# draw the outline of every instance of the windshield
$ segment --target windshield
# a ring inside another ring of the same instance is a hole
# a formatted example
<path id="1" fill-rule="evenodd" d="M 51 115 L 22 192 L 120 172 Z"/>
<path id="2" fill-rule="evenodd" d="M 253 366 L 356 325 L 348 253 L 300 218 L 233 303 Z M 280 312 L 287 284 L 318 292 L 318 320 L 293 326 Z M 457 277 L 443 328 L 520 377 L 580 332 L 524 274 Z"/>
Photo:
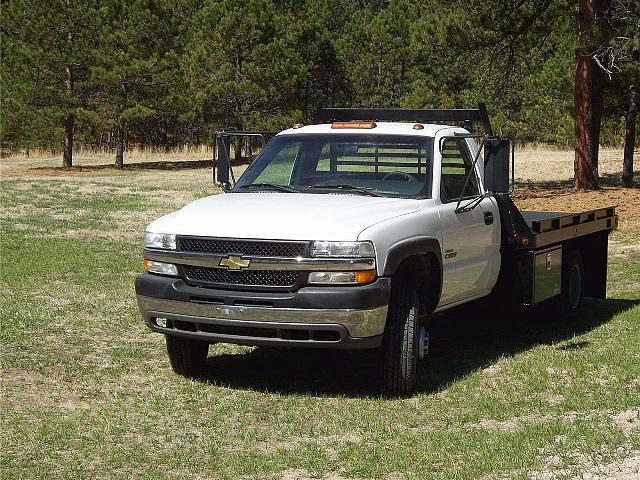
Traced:
<path id="1" fill-rule="evenodd" d="M 433 137 L 413 136 L 354 134 L 309 134 L 305 135 L 284 135 L 275 137 L 252 163 L 238 181 L 232 191 L 239 192 L 262 189 L 285 192 L 311 192 L 342 191 L 346 193 L 381 196 L 430 197 L 430 184 L 432 168 L 432 153 Z"/>

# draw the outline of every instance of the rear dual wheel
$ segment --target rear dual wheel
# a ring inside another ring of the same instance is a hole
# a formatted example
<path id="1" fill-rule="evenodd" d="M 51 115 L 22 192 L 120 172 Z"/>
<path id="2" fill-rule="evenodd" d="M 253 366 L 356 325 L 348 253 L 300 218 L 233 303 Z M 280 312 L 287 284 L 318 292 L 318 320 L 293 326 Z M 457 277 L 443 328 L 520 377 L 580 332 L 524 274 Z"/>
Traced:
<path id="1" fill-rule="evenodd" d="M 584 294 L 584 266 L 581 254 L 578 250 L 569 250 L 563 259 L 561 283 L 561 294 L 559 300 L 562 313 L 566 318 L 570 318 L 578 312 L 581 306 Z"/>

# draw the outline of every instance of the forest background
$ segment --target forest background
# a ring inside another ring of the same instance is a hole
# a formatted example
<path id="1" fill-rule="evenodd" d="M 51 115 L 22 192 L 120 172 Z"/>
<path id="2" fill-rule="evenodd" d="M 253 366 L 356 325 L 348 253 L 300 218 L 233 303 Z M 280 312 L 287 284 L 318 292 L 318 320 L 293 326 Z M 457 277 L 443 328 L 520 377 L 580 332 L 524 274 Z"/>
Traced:
<path id="1" fill-rule="evenodd" d="M 594 1 L 550 0 L 424 1 L 398 0 L 135 0 L 129 1 L 11 0 L 2 3 L 2 33 L 0 145 L 4 154 L 40 149 L 63 153 L 65 167 L 72 165 L 73 150 L 79 147 L 114 152 L 117 166 L 122 166 L 124 152 L 134 147 L 168 151 L 176 147 L 210 145 L 216 130 L 278 130 L 300 121 L 308 121 L 318 106 L 367 106 L 421 108 L 469 108 L 485 100 L 497 133 L 515 138 L 519 144 L 543 144 L 572 149 L 576 143 L 576 62 L 583 57 L 596 66 L 597 92 L 586 85 L 586 98 L 595 99 L 600 145 L 637 147 L 637 132 L 629 132 L 630 117 L 635 117 L 640 68 L 634 50 L 639 39 L 640 3 L 629 0 Z M 592 6 L 587 45 L 581 36 L 584 6 Z"/>

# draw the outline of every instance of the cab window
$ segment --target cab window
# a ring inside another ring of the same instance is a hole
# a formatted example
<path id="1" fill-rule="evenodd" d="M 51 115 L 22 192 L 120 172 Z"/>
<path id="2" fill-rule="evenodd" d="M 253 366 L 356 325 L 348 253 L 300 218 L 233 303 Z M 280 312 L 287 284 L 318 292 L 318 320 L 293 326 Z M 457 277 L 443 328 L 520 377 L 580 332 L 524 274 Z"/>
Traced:
<path id="1" fill-rule="evenodd" d="M 446 138 L 443 142 L 440 190 L 441 200 L 443 203 L 457 200 L 462 196 L 463 199 L 473 197 L 480 194 L 479 184 L 476 172 L 474 170 L 471 174 L 465 188 L 465 184 L 468 174 L 473 168 L 473 161 L 465 139 Z"/>

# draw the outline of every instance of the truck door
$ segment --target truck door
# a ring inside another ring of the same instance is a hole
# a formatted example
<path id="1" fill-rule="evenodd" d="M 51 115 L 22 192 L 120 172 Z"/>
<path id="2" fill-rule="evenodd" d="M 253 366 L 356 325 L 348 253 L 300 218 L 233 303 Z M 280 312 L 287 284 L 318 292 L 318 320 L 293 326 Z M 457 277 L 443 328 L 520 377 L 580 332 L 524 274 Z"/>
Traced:
<path id="1" fill-rule="evenodd" d="M 465 139 L 459 138 L 445 138 L 443 141 L 439 188 L 439 201 L 436 201 L 442 228 L 442 237 L 443 285 L 440 306 L 442 306 L 489 293 L 496 281 L 500 263 L 499 248 L 500 244 L 499 215 L 497 205 L 492 197 L 486 197 L 473 210 L 456 213 L 456 207 L 464 187 L 462 206 L 479 197 L 482 192 L 482 187 L 477 171 L 472 172 L 465 188 L 465 181 L 473 166 L 473 158 Z"/>

